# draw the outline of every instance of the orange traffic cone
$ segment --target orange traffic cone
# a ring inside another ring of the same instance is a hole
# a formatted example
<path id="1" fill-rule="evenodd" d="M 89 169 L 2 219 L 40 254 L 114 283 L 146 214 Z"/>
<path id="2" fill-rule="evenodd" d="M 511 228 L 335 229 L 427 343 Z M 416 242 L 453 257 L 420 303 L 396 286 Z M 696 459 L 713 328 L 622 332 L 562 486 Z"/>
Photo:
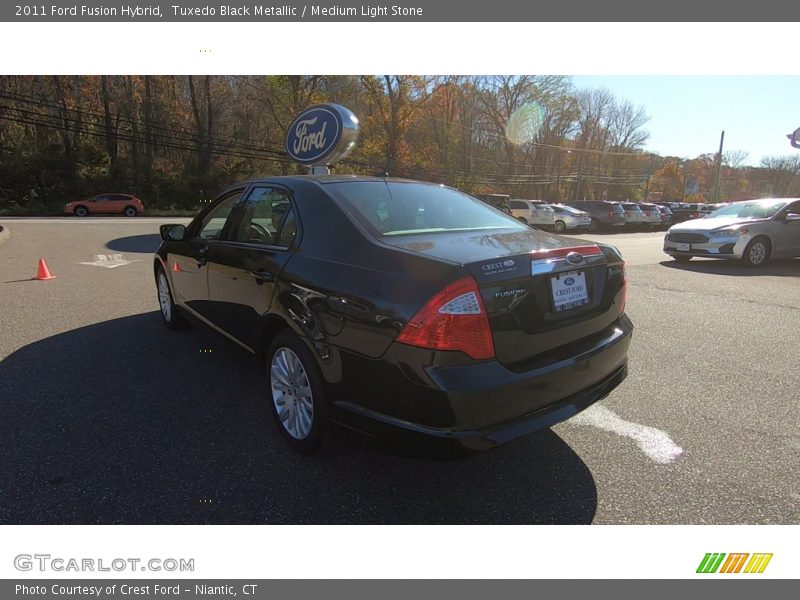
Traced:
<path id="1" fill-rule="evenodd" d="M 38 265 L 38 270 L 35 280 L 48 280 L 53 279 L 56 277 L 51 274 L 47 265 L 44 259 L 40 258 Z"/>

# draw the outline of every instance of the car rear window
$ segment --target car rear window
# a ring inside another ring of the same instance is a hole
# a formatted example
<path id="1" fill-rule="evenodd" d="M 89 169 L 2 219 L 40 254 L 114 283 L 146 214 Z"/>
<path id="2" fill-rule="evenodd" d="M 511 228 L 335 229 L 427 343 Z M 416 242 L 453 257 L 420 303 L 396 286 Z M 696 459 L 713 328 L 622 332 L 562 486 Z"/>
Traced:
<path id="1" fill-rule="evenodd" d="M 353 182 L 339 182 L 326 184 L 326 188 L 358 222 L 378 236 L 393 236 L 456 231 L 499 229 L 526 230 L 527 227 L 509 215 L 488 205 L 476 198 L 451 188 L 429 184 L 409 182 L 357 181 Z"/>

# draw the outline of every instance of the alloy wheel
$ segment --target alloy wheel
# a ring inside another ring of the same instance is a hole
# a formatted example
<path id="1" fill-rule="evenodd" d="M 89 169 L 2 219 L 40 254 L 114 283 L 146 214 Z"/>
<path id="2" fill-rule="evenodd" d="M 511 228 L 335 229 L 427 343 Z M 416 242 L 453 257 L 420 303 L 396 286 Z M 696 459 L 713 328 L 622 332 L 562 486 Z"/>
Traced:
<path id="1" fill-rule="evenodd" d="M 158 288 L 159 302 L 163 317 L 164 317 L 165 321 L 170 322 L 172 317 L 172 306 L 169 287 L 165 274 L 161 271 L 158 276 Z"/>
<path id="2" fill-rule="evenodd" d="M 308 376 L 301 360 L 294 351 L 286 347 L 281 347 L 274 353 L 270 368 L 270 384 L 273 402 L 282 426 L 291 437 L 298 440 L 303 440 L 310 435 L 314 421 L 314 400 Z"/>

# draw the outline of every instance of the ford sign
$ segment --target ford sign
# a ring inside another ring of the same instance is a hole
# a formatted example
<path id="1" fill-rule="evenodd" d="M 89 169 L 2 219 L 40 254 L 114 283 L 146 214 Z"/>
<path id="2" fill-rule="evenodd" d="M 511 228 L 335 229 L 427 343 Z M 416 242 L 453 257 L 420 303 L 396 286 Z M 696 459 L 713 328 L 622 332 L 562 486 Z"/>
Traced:
<path id="1" fill-rule="evenodd" d="M 338 104 L 322 104 L 310 107 L 297 116 L 288 129 L 286 139 L 286 151 L 293 160 L 305 166 L 325 166 L 333 164 L 345 158 L 354 147 L 358 134 L 358 120 L 350 110 Z"/>

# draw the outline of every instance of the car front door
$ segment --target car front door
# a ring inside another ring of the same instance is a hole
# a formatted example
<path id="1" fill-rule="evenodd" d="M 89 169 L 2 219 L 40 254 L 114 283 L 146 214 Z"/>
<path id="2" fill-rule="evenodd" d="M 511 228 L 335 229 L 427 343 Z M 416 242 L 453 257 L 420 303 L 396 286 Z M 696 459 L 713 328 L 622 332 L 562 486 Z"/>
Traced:
<path id="1" fill-rule="evenodd" d="M 243 190 L 239 189 L 222 195 L 202 217 L 187 230 L 185 240 L 176 252 L 169 253 L 167 259 L 173 284 L 175 302 L 187 308 L 197 316 L 209 320 L 209 301 L 207 271 L 208 262 L 217 245 L 229 229 L 234 206 L 241 197 Z"/>
<path id="2" fill-rule="evenodd" d="M 89 211 L 93 213 L 109 213 L 109 207 L 108 196 L 104 194 L 100 194 L 90 198 L 89 203 L 90 201 Z"/>
<path id="3" fill-rule="evenodd" d="M 254 186 L 237 206 L 233 225 L 223 241 L 218 243 L 209 257 L 208 268 L 208 283 L 211 306 L 209 315 L 213 323 L 247 347 L 256 349 L 259 319 L 269 311 L 279 275 L 291 256 L 298 234 L 298 224 L 289 191 L 283 187 L 265 184 Z"/>
<path id="4" fill-rule="evenodd" d="M 793 257 L 800 256 L 800 221 L 792 220 L 787 220 L 787 215 L 792 213 L 796 214 L 800 214 L 800 201 L 796 201 L 791 203 L 782 210 L 770 224 L 772 231 L 771 238 L 772 236 L 774 246 L 772 254 L 776 257 Z"/>

